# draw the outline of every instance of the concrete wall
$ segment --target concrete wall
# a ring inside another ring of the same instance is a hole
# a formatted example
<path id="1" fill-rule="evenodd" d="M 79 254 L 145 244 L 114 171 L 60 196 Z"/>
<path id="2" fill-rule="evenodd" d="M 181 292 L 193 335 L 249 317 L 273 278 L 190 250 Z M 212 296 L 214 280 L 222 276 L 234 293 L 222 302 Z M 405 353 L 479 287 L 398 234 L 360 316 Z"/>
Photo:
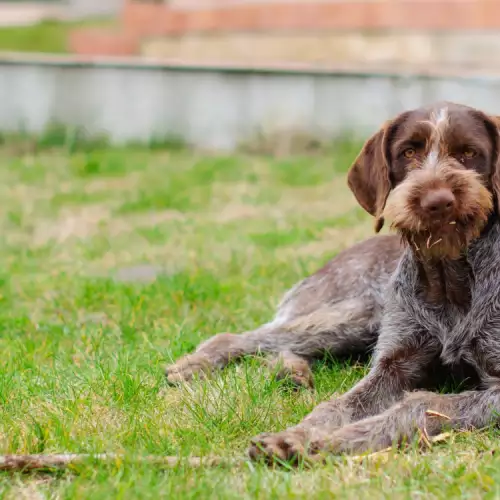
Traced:
<path id="1" fill-rule="evenodd" d="M 67 13 L 68 17 L 78 19 L 88 17 L 117 16 L 122 11 L 124 4 L 124 0 L 64 0 L 68 7 Z"/>
<path id="2" fill-rule="evenodd" d="M 24 0 L 20 1 L 6 0 L 0 0 L 0 26 L 21 26 L 34 24 L 49 19 L 57 19 L 61 20 L 74 19 L 82 19 L 94 17 L 101 17 L 118 16 L 122 11 L 124 7 L 124 0 L 41 0 L 37 1 L 33 0 Z"/>
<path id="3" fill-rule="evenodd" d="M 444 99 L 466 103 L 500 115 L 500 75 L 494 77 L 438 75 L 400 75 L 387 73 L 337 72 L 179 67 L 141 63 L 111 62 L 94 63 L 64 59 L 44 60 L 16 60 L 5 57 L 0 62 L 0 103 L 0 131 L 25 130 L 38 133 L 52 120 L 75 126 L 84 126 L 91 132 L 107 132 L 115 143 L 130 140 L 147 140 L 152 137 L 179 136 L 197 147 L 231 149 L 260 133 L 264 135 L 280 132 L 300 131 L 326 139 L 351 132 L 363 138 L 378 128 L 382 121 L 406 108 Z"/>
<path id="4" fill-rule="evenodd" d="M 59 19 L 64 18 L 66 9 L 65 5 L 58 1 L 46 2 L 15 2 L 9 1 L 5 2 L 0 0 L 0 26 L 22 26 L 31 25 L 47 19 Z"/>

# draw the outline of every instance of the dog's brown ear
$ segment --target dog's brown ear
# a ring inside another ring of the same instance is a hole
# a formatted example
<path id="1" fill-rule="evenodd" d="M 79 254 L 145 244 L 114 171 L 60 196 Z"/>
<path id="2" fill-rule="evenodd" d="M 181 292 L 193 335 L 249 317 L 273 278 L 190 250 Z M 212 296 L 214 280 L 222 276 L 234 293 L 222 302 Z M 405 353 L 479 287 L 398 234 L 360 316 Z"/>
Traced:
<path id="1" fill-rule="evenodd" d="M 379 131 L 367 140 L 362 150 L 350 168 L 347 177 L 349 187 L 360 205 L 370 214 L 375 217 L 375 232 L 379 232 L 385 223 L 382 215 L 388 195 L 391 189 L 391 183 L 389 175 L 389 167 L 386 154 L 387 138 L 392 122 L 390 121 L 385 123 Z"/>
<path id="2" fill-rule="evenodd" d="M 491 182 L 496 204 L 496 209 L 500 214 L 500 116 L 494 115 L 490 115 L 489 117 L 492 122 L 494 126 L 494 139 L 495 153 L 493 169 L 491 177 Z"/>

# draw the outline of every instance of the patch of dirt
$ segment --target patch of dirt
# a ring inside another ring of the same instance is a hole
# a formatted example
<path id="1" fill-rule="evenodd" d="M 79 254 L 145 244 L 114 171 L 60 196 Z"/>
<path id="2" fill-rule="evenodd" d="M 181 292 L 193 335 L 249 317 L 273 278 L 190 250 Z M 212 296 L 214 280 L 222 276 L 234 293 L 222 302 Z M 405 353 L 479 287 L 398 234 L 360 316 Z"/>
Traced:
<path id="1" fill-rule="evenodd" d="M 82 207 L 77 210 L 62 210 L 60 217 L 56 220 L 48 220 L 42 221 L 35 226 L 33 237 L 33 244 L 36 246 L 42 246 L 52 241 L 54 241 L 60 244 L 73 237 L 81 239 L 87 238 L 95 234 L 102 223 L 108 221 L 111 216 L 109 208 L 101 205 L 89 205 L 91 206 Z"/>
<path id="2" fill-rule="evenodd" d="M 139 227 L 151 227 L 172 220 L 185 220 L 184 214 L 172 210 L 157 212 L 149 212 L 145 214 L 113 218 L 110 207 L 102 205 L 90 205 L 73 210 L 63 210 L 57 220 L 41 220 L 35 226 L 32 242 L 35 246 L 42 246 L 50 242 L 63 243 L 72 238 L 86 239 L 96 235 L 99 231 L 103 231 L 110 237 L 123 233 L 128 233 Z"/>
<path id="3" fill-rule="evenodd" d="M 118 269 L 115 275 L 115 280 L 121 282 L 136 282 L 147 283 L 155 281 L 158 276 L 162 273 L 162 269 L 157 266 L 146 264 L 141 265 L 133 266 Z"/>
<path id="4" fill-rule="evenodd" d="M 352 208 L 356 207 L 357 203 L 353 195 L 346 185 L 346 182 L 343 176 L 339 176 L 332 179 L 329 183 L 316 186 L 312 186 L 295 188 L 284 191 L 277 206 L 288 212 L 300 211 L 303 207 L 307 214 L 311 215 L 324 217 L 333 216 L 346 212 Z"/>
<path id="5" fill-rule="evenodd" d="M 327 184 L 320 185 L 285 189 L 281 192 L 279 201 L 275 203 L 261 203 L 254 205 L 243 202 L 242 198 L 250 196 L 258 196 L 258 190 L 255 186 L 242 183 L 226 185 L 223 192 L 221 185 L 219 187 L 217 197 L 222 198 L 229 198 L 222 207 L 207 214 L 208 219 L 223 223 L 252 218 L 281 218 L 296 214 L 303 214 L 309 218 L 317 217 L 321 218 L 337 216 L 357 206 L 354 196 L 347 188 L 344 177 L 337 177 Z"/>
<path id="6" fill-rule="evenodd" d="M 374 235 L 373 226 L 373 221 L 368 219 L 349 228 L 337 228 L 333 227 L 325 230 L 321 239 L 303 245 L 286 247 L 278 250 L 277 256 L 286 260 L 295 258 L 299 256 L 304 257 L 314 256 L 315 257 L 320 257 L 326 254 L 330 254 L 337 253 L 357 243 Z"/>
<path id="7" fill-rule="evenodd" d="M 140 176 L 138 173 L 132 173 L 125 177 L 109 178 L 100 178 L 92 180 L 85 185 L 85 192 L 90 194 L 105 191 L 124 191 L 132 189 L 136 187 Z"/>
<path id="8" fill-rule="evenodd" d="M 163 210 L 165 211 L 150 212 L 121 217 L 114 218 L 109 222 L 108 229 L 110 235 L 115 236 L 122 233 L 132 232 L 134 229 L 144 227 L 153 227 L 168 221 L 177 220 L 181 221 L 186 219 L 186 215 L 179 211 L 173 210 Z"/>
<path id="9" fill-rule="evenodd" d="M 219 211 L 215 212 L 212 218 L 214 220 L 221 223 L 225 223 L 252 218 L 258 218 L 264 211 L 263 207 L 235 202 L 237 203 L 230 203 L 226 205 Z"/>
<path id="10" fill-rule="evenodd" d="M 28 481 L 17 480 L 16 483 L 8 493 L 5 498 L 8 500 L 46 500 L 47 496 L 45 492 L 40 488 L 43 486 L 51 483 L 55 481 L 55 477 L 45 476 L 36 478 L 30 477 Z M 51 498 L 59 498 L 57 497 L 51 496 Z"/>

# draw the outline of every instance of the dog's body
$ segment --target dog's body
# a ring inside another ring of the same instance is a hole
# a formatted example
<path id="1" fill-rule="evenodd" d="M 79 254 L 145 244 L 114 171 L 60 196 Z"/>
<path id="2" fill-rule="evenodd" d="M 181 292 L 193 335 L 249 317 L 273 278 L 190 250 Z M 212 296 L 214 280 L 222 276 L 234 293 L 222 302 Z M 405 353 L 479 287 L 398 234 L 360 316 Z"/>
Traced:
<path id="1" fill-rule="evenodd" d="M 172 383 L 189 380 L 194 374 L 200 374 L 224 367 L 228 362 L 247 354 L 270 354 L 271 365 L 277 365 L 279 376 L 289 376 L 295 384 L 312 387 L 313 380 L 309 365 L 311 360 L 328 354 L 335 356 L 367 353 L 375 346 L 381 319 L 386 286 L 403 252 L 403 247 L 399 237 L 392 235 L 372 237 L 341 252 L 318 271 L 297 284 L 283 298 L 272 321 L 255 330 L 237 335 L 224 333 L 215 336 L 199 346 L 195 353 L 186 356 L 167 369 L 167 378 Z"/>
<path id="2" fill-rule="evenodd" d="M 367 351 L 376 342 L 370 373 L 345 395 L 318 405 L 300 424 L 277 434 L 263 434 L 254 438 L 248 454 L 254 459 L 289 460 L 321 452 L 344 452 L 376 450 L 413 437 L 419 430 L 425 437 L 441 432 L 445 424 L 453 428 L 482 427 L 497 420 L 500 409 L 500 142 L 499 119 L 465 106 L 445 103 L 406 112 L 389 122 L 368 141 L 348 173 L 348 184 L 362 207 L 376 219 L 376 232 L 388 217 L 400 237 L 374 237 L 343 252 L 315 274 L 300 283 L 286 295 L 273 322 L 241 335 L 219 334 L 166 370 L 171 383 L 189 379 L 194 374 L 221 367 L 246 353 L 269 352 L 282 363 L 282 372 L 290 375 L 298 384 L 312 385 L 308 361 L 326 351 L 337 354 Z M 473 373 L 479 384 L 475 390 L 449 395 L 413 390 L 423 388 L 436 365 L 449 372 Z"/>
<path id="3" fill-rule="evenodd" d="M 344 452 L 376 450 L 413 437 L 419 430 L 424 436 L 437 434 L 446 426 L 453 428 L 482 427 L 498 420 L 500 409 L 500 224 L 499 217 L 500 171 L 498 119 L 471 108 L 450 103 L 406 112 L 389 122 L 367 142 L 348 175 L 349 184 L 361 206 L 376 218 L 376 228 L 380 230 L 386 216 L 405 242 L 405 251 L 387 287 L 379 336 L 370 373 L 352 389 L 342 396 L 321 404 L 297 426 L 276 434 L 264 434 L 255 438 L 249 451 L 252 458 L 295 460 L 301 456 L 323 452 Z M 421 391 L 409 393 L 420 386 L 427 372 L 437 361 L 450 370 L 459 365 L 471 366 L 479 378 L 481 389 L 449 395 Z"/>

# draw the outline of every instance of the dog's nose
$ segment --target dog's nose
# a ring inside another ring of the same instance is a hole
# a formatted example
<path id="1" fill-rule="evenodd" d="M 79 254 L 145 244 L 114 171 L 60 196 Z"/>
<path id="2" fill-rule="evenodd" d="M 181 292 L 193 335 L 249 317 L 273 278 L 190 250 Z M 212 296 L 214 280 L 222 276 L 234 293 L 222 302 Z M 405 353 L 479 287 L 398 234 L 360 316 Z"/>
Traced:
<path id="1" fill-rule="evenodd" d="M 428 214 L 439 217 L 448 215 L 453 209 L 455 201 L 455 198 L 452 192 L 448 189 L 444 188 L 439 188 L 441 189 L 432 190 L 427 193 L 421 198 L 420 203 L 421 206 Z"/>

